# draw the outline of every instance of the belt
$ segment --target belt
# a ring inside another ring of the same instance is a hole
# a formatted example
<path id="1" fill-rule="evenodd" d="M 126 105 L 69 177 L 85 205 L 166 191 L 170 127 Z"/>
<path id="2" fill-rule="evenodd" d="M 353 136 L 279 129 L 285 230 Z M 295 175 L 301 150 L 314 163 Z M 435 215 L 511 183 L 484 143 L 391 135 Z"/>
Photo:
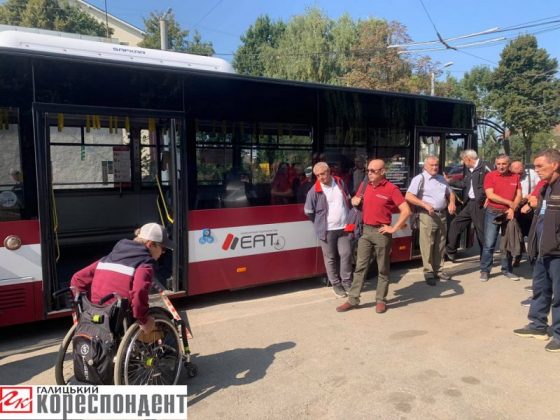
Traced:
<path id="1" fill-rule="evenodd" d="M 435 210 L 434 208 L 434 213 L 440 215 L 445 215 L 446 213 L 445 209 L 439 210 Z M 421 212 L 428 214 L 430 213 L 426 210 L 422 208 L 420 211 Z"/>
<path id="2" fill-rule="evenodd" d="M 506 213 L 507 210 L 502 209 L 498 209 L 487 206 L 486 210 L 490 212 L 490 213 L 497 214 L 502 214 Z"/>
<path id="3" fill-rule="evenodd" d="M 380 224 L 373 225 L 367 224 L 364 225 L 372 228 L 380 228 L 384 225 Z"/>

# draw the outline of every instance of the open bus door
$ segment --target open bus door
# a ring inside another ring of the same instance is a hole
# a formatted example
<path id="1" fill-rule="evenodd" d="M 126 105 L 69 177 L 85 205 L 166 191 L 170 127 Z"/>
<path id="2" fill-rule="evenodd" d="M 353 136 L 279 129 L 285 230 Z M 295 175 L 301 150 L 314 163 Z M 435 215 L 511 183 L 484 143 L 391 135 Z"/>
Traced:
<path id="1" fill-rule="evenodd" d="M 33 172 L 25 170 L 33 163 L 24 159 L 27 150 L 23 140 L 27 132 L 20 120 L 19 109 L 3 107 L 0 111 L 0 279 L 0 326 L 10 325 L 38 320 L 42 318 L 41 294 L 42 290 L 41 253 L 39 239 L 39 224 L 34 210 L 33 193 Z"/>
<path id="2" fill-rule="evenodd" d="M 178 164 L 179 146 L 177 138 L 181 125 L 181 114 L 173 112 L 88 108 L 57 105 L 35 104 L 37 174 L 43 267 L 45 308 L 53 317 L 55 311 L 65 309 L 65 302 L 52 301 L 52 292 L 68 285 L 73 273 L 108 254 L 117 241 L 124 238 L 132 239 L 137 228 L 148 222 L 157 222 L 165 226 L 175 244 L 174 251 L 166 253 L 158 262 L 157 279 L 173 291 L 180 290 L 181 256 L 183 249 L 180 233 L 183 222 L 179 216 L 183 213 L 179 196 Z"/>

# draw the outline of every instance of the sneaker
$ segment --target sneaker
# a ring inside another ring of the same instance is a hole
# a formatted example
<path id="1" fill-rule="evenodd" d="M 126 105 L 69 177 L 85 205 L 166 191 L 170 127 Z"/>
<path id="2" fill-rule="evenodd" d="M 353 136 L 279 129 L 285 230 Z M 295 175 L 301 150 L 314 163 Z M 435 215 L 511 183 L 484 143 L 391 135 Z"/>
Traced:
<path id="1" fill-rule="evenodd" d="M 436 279 L 433 274 L 434 273 L 425 273 L 424 276 L 426 283 L 431 286 L 435 286 L 436 284 Z"/>
<path id="2" fill-rule="evenodd" d="M 514 334 L 518 336 L 523 337 L 535 338 L 541 340 L 547 340 L 550 338 L 546 329 L 542 330 L 538 330 L 527 326 L 522 328 L 514 330 Z"/>
<path id="3" fill-rule="evenodd" d="M 381 314 L 385 312 L 386 312 L 387 308 L 386 307 L 386 303 L 381 301 L 376 303 L 376 313 Z"/>
<path id="4" fill-rule="evenodd" d="M 342 298 L 347 297 L 347 294 L 343 287 L 340 285 L 333 285 L 332 288 L 333 293 L 334 293 L 337 298 Z"/>
<path id="5" fill-rule="evenodd" d="M 526 299 L 520 302 L 521 306 L 528 307 L 530 306 L 533 300 L 532 298 L 527 298 L 529 299 Z"/>
<path id="6" fill-rule="evenodd" d="M 502 271 L 502 275 L 503 275 L 507 278 L 514 281 L 518 281 L 519 279 L 519 277 L 511 272 L 506 271 Z"/>
<path id="7" fill-rule="evenodd" d="M 437 278 L 438 278 L 445 281 L 451 280 L 451 274 L 448 273 L 444 271 L 442 271 L 437 273 Z"/>
<path id="8" fill-rule="evenodd" d="M 480 281 L 485 282 L 487 282 L 489 278 L 489 273 L 487 272 L 480 272 Z"/>
<path id="9" fill-rule="evenodd" d="M 446 251 L 444 255 L 448 258 L 447 259 L 453 263 L 457 262 L 456 261 L 456 253 L 450 253 Z"/>
<path id="10" fill-rule="evenodd" d="M 554 338 L 545 346 L 545 350 L 551 352 L 560 352 L 560 340 L 556 339 L 558 338 Z"/>

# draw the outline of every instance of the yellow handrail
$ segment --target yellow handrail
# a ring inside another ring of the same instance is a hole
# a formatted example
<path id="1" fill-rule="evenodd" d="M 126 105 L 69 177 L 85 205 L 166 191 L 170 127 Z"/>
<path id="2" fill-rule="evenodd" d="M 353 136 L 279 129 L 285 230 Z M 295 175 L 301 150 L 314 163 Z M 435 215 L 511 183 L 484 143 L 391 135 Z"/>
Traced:
<path id="1" fill-rule="evenodd" d="M 169 223 L 173 224 L 174 222 L 173 218 L 170 216 L 166 203 L 163 192 L 158 175 L 156 175 L 156 181 L 160 195 L 161 199 L 165 212 L 166 217 L 169 222 Z M 159 207 L 159 202 L 158 204 L 158 209 Z M 160 212 L 161 214 L 161 209 Z M 162 219 L 163 221 L 163 216 Z"/>

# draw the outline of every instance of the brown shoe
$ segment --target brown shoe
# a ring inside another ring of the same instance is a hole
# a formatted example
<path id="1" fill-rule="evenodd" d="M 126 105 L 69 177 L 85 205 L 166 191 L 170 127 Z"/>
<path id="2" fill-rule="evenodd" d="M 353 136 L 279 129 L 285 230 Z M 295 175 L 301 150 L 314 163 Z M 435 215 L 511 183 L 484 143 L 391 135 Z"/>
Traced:
<path id="1" fill-rule="evenodd" d="M 386 312 L 386 304 L 383 302 L 377 302 L 376 305 L 376 313 L 381 314 L 385 312 Z"/>
<path id="2" fill-rule="evenodd" d="M 344 303 L 336 308 L 336 311 L 339 312 L 344 312 L 348 311 L 357 307 L 357 305 L 350 304 L 348 301 Z"/>

